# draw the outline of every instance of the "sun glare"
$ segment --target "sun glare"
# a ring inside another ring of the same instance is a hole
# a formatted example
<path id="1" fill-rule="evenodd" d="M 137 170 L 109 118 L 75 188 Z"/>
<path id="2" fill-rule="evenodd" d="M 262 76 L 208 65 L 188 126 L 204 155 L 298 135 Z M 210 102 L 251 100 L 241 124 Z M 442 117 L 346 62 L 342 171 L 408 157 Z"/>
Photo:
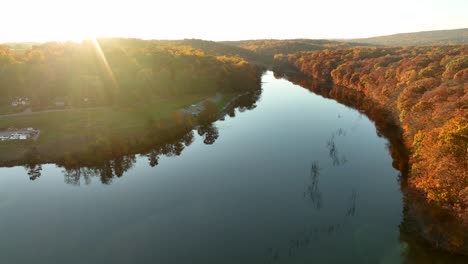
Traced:
<path id="1" fill-rule="evenodd" d="M 115 78 L 114 74 L 100 45 L 96 38 L 92 38 L 92 42 L 95 49 L 97 55 L 101 64 L 105 69 L 107 76 L 111 81 L 114 88 L 115 89 L 118 87 L 116 78 Z"/>
<path id="2" fill-rule="evenodd" d="M 186 0 L 172 1 L 124 0 L 110 1 L 84 0 L 80 1 L 68 0 L 43 0 L 39 1 L 27 0 L 2 2 L 2 10 L 21 10 L 21 19 L 16 12 L 4 12 L 0 18 L 0 24 L 4 25 L 0 30 L 0 42 L 43 41 L 79 41 L 96 37 L 123 37 L 149 39 L 172 39 L 195 38 L 214 40 L 227 40 L 277 38 L 356 38 L 416 31 L 467 27 L 466 9 L 468 5 L 466 1 L 448 0 L 429 5 L 423 0 L 408 1 L 404 0 L 396 0 L 385 6 L 385 12 L 371 0 L 344 1 L 346 0 L 324 1 L 292 0 L 287 3 L 287 7 L 302 6 L 294 11 L 286 11 L 284 6 L 265 1 L 249 1 L 247 5 L 243 0 L 226 7 L 211 0 L 190 1 Z M 333 12 L 333 20 L 328 12 L 317 12 L 317 10 L 328 10 Z M 399 14 L 398 20 L 394 16 L 395 12 Z M 448 12 L 451 17 L 445 17 Z"/>

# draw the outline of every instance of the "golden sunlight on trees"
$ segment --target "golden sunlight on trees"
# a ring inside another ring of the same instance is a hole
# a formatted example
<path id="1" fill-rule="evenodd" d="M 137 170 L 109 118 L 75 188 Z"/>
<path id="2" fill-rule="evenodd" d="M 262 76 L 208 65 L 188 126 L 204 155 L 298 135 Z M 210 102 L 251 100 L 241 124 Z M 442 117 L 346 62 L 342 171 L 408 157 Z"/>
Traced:
<path id="1" fill-rule="evenodd" d="M 154 97 L 174 96 L 182 94 L 193 94 L 251 90 L 255 89 L 260 81 L 260 69 L 237 56 L 212 56 L 183 42 L 177 43 L 170 41 L 146 41 L 134 39 L 100 39 L 93 41 L 85 41 L 81 43 L 50 43 L 34 46 L 29 50 L 18 52 L 11 50 L 5 46 L 0 46 L 0 91 L 3 103 L 22 97 L 30 98 L 32 107 L 45 108 L 59 100 L 70 106 L 99 105 L 118 104 L 123 105 L 140 101 L 147 101 Z"/>
<path id="2" fill-rule="evenodd" d="M 468 153 L 468 92 L 467 88 L 468 74 L 468 51 L 466 45 L 453 45 L 452 46 L 408 47 L 356 48 L 297 53 L 293 56 L 288 56 L 288 61 L 302 72 L 319 81 L 340 86 L 344 89 L 351 89 L 359 91 L 393 113 L 403 129 L 406 146 L 411 150 L 409 183 L 424 193 L 426 198 L 446 208 L 450 208 L 468 222 Z M 277 64 L 284 63 L 284 55 L 275 55 Z"/>

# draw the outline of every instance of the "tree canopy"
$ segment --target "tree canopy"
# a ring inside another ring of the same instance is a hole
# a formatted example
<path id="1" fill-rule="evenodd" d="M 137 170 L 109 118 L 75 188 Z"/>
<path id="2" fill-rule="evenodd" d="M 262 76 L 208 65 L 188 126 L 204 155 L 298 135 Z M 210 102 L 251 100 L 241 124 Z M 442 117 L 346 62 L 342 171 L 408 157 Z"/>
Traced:
<path id="1" fill-rule="evenodd" d="M 148 100 L 153 97 L 170 96 L 181 94 L 243 91 L 255 89 L 260 81 L 260 70 L 254 65 L 236 55 L 222 56 L 215 54 L 208 54 L 183 42 L 173 43 L 169 41 L 147 41 L 135 39 L 100 39 L 96 41 L 85 41 L 81 43 L 49 43 L 33 46 L 29 49 L 18 51 L 13 50 L 6 46 L 0 46 L 0 91 L 4 103 L 18 97 L 28 97 L 33 106 L 45 107 L 59 100 L 75 106 L 87 105 L 126 104 Z"/>

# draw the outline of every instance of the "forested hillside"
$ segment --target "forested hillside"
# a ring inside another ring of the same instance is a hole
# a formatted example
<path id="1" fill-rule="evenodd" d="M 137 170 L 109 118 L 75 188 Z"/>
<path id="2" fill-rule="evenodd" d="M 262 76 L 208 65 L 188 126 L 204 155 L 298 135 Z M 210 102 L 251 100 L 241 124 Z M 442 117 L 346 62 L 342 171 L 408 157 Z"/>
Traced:
<path id="1" fill-rule="evenodd" d="M 403 33 L 385 36 L 381 36 L 375 37 L 350 40 L 351 42 L 366 43 L 377 45 L 400 46 L 413 46 L 430 45 L 453 44 L 464 44 L 468 43 L 468 27 L 463 29 L 429 31 L 409 33 Z"/>
<path id="2" fill-rule="evenodd" d="M 403 129 L 405 144 L 411 152 L 409 181 L 410 185 L 423 192 L 428 200 L 455 211 L 468 225 L 468 63 L 468 46 L 451 46 L 396 48 L 355 48 L 339 50 L 328 50 L 316 52 L 303 52 L 287 56 L 279 55 L 275 57 L 279 63 L 289 62 L 302 72 L 323 83 L 339 85 L 344 89 L 353 89 L 359 91 L 393 112 Z"/>
<path id="3" fill-rule="evenodd" d="M 2 96 L 0 104 L 5 104 L 18 97 L 26 97 L 30 99 L 32 106 L 45 107 L 58 100 L 73 106 L 92 105 L 127 104 L 133 102 L 144 102 L 156 97 L 188 94 L 242 91 L 256 89 L 260 79 L 260 69 L 238 56 L 233 52 L 214 51 L 209 42 L 205 43 L 192 41 L 182 41 L 176 44 L 169 41 L 148 41 L 133 39 L 100 39 L 96 41 L 85 41 L 81 43 L 48 43 L 34 46 L 30 49 L 21 51 L 13 50 L 6 46 L 0 46 L 0 92 Z M 197 48 L 203 48 L 212 51 L 210 55 Z"/>
<path id="4" fill-rule="evenodd" d="M 273 62 L 274 54 L 285 53 L 287 54 L 302 51 L 311 51 L 329 49 L 337 49 L 358 46 L 368 46 L 368 44 L 354 43 L 350 43 L 339 41 L 324 40 L 304 39 L 280 40 L 271 39 L 267 40 L 255 40 L 233 41 L 227 41 L 221 43 L 237 47 L 253 52 L 257 56 L 256 59 L 263 62 L 264 64 L 269 65 Z"/>
<path id="5" fill-rule="evenodd" d="M 198 39 L 183 39 L 185 40 L 163 41 L 156 41 L 159 43 L 174 46 L 189 46 L 203 51 L 205 54 L 215 56 L 238 56 L 249 61 L 258 61 L 258 55 L 252 51 L 241 47 L 226 44 L 222 42 L 218 42 L 202 40 Z"/>

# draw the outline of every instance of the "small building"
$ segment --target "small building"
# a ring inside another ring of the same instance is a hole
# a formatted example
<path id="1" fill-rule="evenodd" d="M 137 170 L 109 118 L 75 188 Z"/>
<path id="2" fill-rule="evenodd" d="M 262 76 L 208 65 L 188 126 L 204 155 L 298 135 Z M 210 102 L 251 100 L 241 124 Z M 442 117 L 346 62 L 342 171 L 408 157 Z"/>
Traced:
<path id="1" fill-rule="evenodd" d="M 63 101 L 56 101 L 55 104 L 55 106 L 59 107 L 63 107 L 67 104 Z"/>
<path id="2" fill-rule="evenodd" d="M 23 129 L 9 129 L 6 131 L 0 131 L 0 141 L 22 140 L 36 139 L 39 135 L 40 131 L 32 128 L 27 128 Z"/>
<path id="3" fill-rule="evenodd" d="M 28 134 L 20 133 L 14 133 L 10 135 L 9 139 L 12 140 L 26 140 L 30 137 L 29 136 Z"/>
<path id="4" fill-rule="evenodd" d="M 30 105 L 29 98 L 25 97 L 27 98 L 16 98 L 11 104 L 12 107 L 25 106 L 26 106 Z"/>

